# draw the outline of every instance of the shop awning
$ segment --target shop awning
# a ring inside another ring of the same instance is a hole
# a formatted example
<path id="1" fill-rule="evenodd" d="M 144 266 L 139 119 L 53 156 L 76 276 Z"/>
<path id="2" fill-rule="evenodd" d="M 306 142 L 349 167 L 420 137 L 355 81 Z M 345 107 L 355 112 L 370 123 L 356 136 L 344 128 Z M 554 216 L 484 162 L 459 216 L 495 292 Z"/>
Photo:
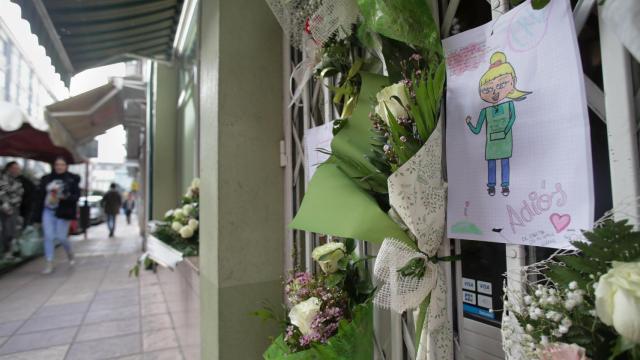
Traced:
<path id="1" fill-rule="evenodd" d="M 61 156 L 74 164 L 83 161 L 77 154 L 73 154 L 68 150 L 54 144 L 49 136 L 46 123 L 32 120 L 16 105 L 4 102 L 0 102 L 0 156 L 4 156 L 19 157 L 48 162 L 53 162 L 57 156 Z"/>
<path id="2" fill-rule="evenodd" d="M 45 49 L 55 68 L 67 85 L 73 75 L 87 69 L 139 57 L 168 61 L 171 57 L 172 46 L 181 11 L 183 0 L 11 0 L 22 8 L 22 17 L 30 23 L 32 32 L 37 35 L 39 42 Z"/>
<path id="3" fill-rule="evenodd" d="M 107 84 L 81 94 L 53 104 L 46 107 L 45 116 L 49 125 L 51 137 L 55 143 L 70 149 L 78 149 L 82 146 L 111 128 L 122 124 L 125 128 L 144 126 L 144 106 L 146 94 L 145 84 L 139 80 L 123 78 L 114 78 Z"/>

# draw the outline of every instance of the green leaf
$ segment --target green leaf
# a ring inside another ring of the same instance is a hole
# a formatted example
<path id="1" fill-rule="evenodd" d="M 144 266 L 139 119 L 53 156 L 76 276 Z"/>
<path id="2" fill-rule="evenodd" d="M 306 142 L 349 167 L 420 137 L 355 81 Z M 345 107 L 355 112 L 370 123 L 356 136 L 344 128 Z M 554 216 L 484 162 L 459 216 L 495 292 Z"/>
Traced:
<path id="1" fill-rule="evenodd" d="M 538 10 L 542 9 L 550 3 L 550 0 L 532 0 L 531 2 L 532 8 Z"/>
<path id="2" fill-rule="evenodd" d="M 418 318 L 416 324 L 416 329 L 414 341 L 416 353 L 417 354 L 419 347 L 420 343 L 420 339 L 423 329 L 426 325 L 427 321 L 427 311 L 430 301 L 431 294 L 429 294 L 420 305 Z"/>
<path id="3" fill-rule="evenodd" d="M 347 255 L 348 254 L 350 254 L 355 250 L 356 246 L 355 240 L 352 238 L 346 238 L 344 241 L 345 246 Z"/>
<path id="4" fill-rule="evenodd" d="M 358 58 L 349 70 L 346 80 L 350 80 L 358 74 L 364 63 L 364 62 L 362 58 Z"/>
<path id="5" fill-rule="evenodd" d="M 342 284 L 345 279 L 345 274 L 343 273 L 335 273 L 328 275 L 325 280 L 325 283 L 327 287 L 335 287 L 339 285 L 340 284 Z"/>

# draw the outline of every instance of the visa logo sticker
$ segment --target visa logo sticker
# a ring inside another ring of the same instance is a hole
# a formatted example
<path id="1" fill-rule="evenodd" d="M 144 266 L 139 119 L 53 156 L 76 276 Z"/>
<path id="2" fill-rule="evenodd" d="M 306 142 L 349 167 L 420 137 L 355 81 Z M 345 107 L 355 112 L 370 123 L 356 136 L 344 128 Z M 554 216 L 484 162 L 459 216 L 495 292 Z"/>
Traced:
<path id="1" fill-rule="evenodd" d="M 492 293 L 492 284 L 489 282 L 482 281 L 478 281 L 478 292 L 489 295 L 493 294 Z"/>
<path id="2" fill-rule="evenodd" d="M 466 278 L 463 277 L 462 280 L 462 288 L 465 290 L 475 291 L 476 289 L 476 282 L 474 279 Z"/>

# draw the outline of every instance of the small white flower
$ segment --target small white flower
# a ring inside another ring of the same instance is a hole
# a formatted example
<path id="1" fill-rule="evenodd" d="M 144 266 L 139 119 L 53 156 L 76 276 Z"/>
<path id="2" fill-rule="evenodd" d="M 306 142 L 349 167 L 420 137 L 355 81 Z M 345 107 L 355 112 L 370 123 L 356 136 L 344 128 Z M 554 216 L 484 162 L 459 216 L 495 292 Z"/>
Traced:
<path id="1" fill-rule="evenodd" d="M 167 211 L 164 216 L 166 218 L 172 216 L 174 212 L 173 209 L 171 209 Z"/>
<path id="2" fill-rule="evenodd" d="M 191 227 L 187 226 L 183 226 L 179 231 L 180 236 L 183 238 L 190 238 L 194 235 L 194 231 Z"/>
<path id="3" fill-rule="evenodd" d="M 537 307 L 534 311 L 535 314 L 539 317 L 543 316 L 543 312 L 542 309 L 538 308 Z"/>
<path id="4" fill-rule="evenodd" d="M 577 282 L 575 281 L 571 281 L 569 284 L 569 289 L 574 290 L 576 290 L 578 286 Z"/>
<path id="5" fill-rule="evenodd" d="M 529 332 L 533 332 L 534 328 L 531 324 L 527 324 L 526 327 L 526 331 Z"/>
<path id="6" fill-rule="evenodd" d="M 549 343 L 548 337 L 543 335 L 542 337 L 541 335 L 541 340 L 540 342 L 543 346 L 547 346 Z"/>
<path id="7" fill-rule="evenodd" d="M 552 295 L 551 295 L 547 297 L 546 300 L 547 303 L 553 305 L 557 303 L 557 297 Z"/>
<path id="8" fill-rule="evenodd" d="M 524 302 L 526 305 L 530 305 L 532 302 L 532 297 L 530 295 L 526 295 L 524 298 Z"/>
<path id="9" fill-rule="evenodd" d="M 563 325 L 559 325 L 561 326 L 558 326 L 558 330 L 561 334 L 565 334 L 569 332 L 569 327 Z"/>
<path id="10" fill-rule="evenodd" d="M 194 219 L 190 219 L 187 225 L 188 226 L 195 232 L 198 228 L 199 227 L 199 223 L 198 220 Z"/>
<path id="11" fill-rule="evenodd" d="M 548 319 L 553 319 L 554 317 L 555 312 L 553 311 L 548 311 L 545 316 Z"/>
<path id="12" fill-rule="evenodd" d="M 185 216 L 189 216 L 193 210 L 193 206 L 191 204 L 187 204 L 182 207 L 182 210 Z"/>
<path id="13" fill-rule="evenodd" d="M 181 230 L 182 226 L 182 224 L 180 222 L 176 221 L 174 221 L 171 226 L 172 230 L 179 232 Z"/>
<path id="14" fill-rule="evenodd" d="M 561 320 L 563 321 L 561 323 L 563 326 L 570 327 L 572 326 L 572 321 L 568 318 L 565 317 L 565 318 Z"/>
<path id="15" fill-rule="evenodd" d="M 535 296 L 539 298 L 543 295 L 543 293 L 541 289 L 539 289 L 535 291 Z"/>
<path id="16" fill-rule="evenodd" d="M 573 308 L 577 305 L 575 301 L 571 299 L 567 300 L 566 300 L 564 304 L 565 309 L 569 310 L 569 311 L 573 310 Z"/>
<path id="17" fill-rule="evenodd" d="M 180 219 L 184 217 L 185 216 L 184 211 L 180 208 L 176 209 L 175 209 L 173 214 L 175 218 Z"/>

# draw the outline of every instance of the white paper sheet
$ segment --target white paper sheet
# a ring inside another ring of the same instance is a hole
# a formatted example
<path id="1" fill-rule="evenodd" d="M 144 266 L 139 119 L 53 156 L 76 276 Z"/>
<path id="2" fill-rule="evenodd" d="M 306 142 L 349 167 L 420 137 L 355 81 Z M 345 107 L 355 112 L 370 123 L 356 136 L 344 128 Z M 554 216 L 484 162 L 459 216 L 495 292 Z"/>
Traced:
<path id="1" fill-rule="evenodd" d="M 594 204 L 589 123 L 581 64 L 569 0 L 554 0 L 542 10 L 534 10 L 528 0 L 493 22 L 443 40 L 447 61 L 446 142 L 447 174 L 449 185 L 447 220 L 448 237 L 455 238 L 562 248 L 569 247 L 569 241 L 581 237 L 580 230 L 592 228 Z M 492 185 L 495 193 L 490 195 Z"/>
<path id="2" fill-rule="evenodd" d="M 331 121 L 322 125 L 305 130 L 303 139 L 305 155 L 305 167 L 306 181 L 309 182 L 318 166 L 328 159 L 329 155 L 328 155 L 317 150 L 322 149 L 327 151 L 331 151 L 331 142 L 333 138 L 333 121 Z"/>

